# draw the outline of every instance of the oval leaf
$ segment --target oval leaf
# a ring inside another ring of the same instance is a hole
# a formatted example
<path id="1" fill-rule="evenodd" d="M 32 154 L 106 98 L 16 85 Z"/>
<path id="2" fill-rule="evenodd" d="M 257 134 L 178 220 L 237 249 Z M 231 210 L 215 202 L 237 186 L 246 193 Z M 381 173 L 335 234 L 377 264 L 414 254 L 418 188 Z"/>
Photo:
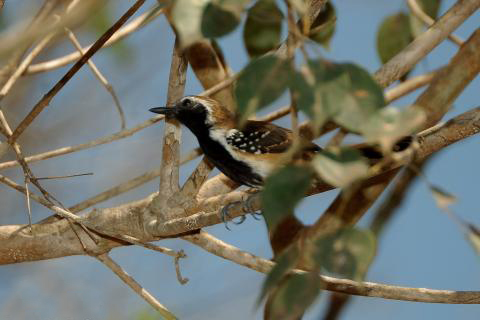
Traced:
<path id="1" fill-rule="evenodd" d="M 376 241 L 375 237 L 371 231 L 354 228 L 347 228 L 338 231 L 334 234 L 322 237 L 314 241 L 314 252 L 310 253 L 314 258 L 317 268 L 322 268 L 329 272 L 337 274 L 347 278 L 360 280 L 368 269 L 376 253 Z"/>
<path id="2" fill-rule="evenodd" d="M 290 165 L 278 170 L 266 179 L 265 185 L 261 194 L 262 212 L 269 230 L 274 230 L 277 225 L 288 215 L 293 214 L 293 209 L 304 196 L 311 184 L 312 178 L 312 172 L 306 168 Z"/>
<path id="3" fill-rule="evenodd" d="M 201 31 L 201 26 L 204 9 L 208 2 L 208 0 L 176 0 L 172 10 L 172 22 L 179 36 L 180 42 L 182 47 L 185 47 L 203 38 Z"/>
<path id="4" fill-rule="evenodd" d="M 241 73 L 236 83 L 235 92 L 240 125 L 252 114 L 258 109 L 266 106 L 274 101 L 286 90 L 291 72 L 290 71 L 290 64 L 284 59 L 272 55 L 269 55 L 253 60 L 249 63 Z"/>
<path id="5" fill-rule="evenodd" d="M 318 115 L 321 109 L 325 114 L 321 117 L 329 117 L 341 126 L 353 132 L 358 132 L 363 124 L 374 114 L 385 105 L 385 102 L 382 89 L 367 71 L 353 64 L 347 63 L 341 64 L 337 64 L 322 60 L 316 60 L 308 62 L 308 69 L 312 72 L 315 79 L 315 101 L 314 108 L 317 109 L 305 113 Z"/>
<path id="6" fill-rule="evenodd" d="M 410 26 L 409 18 L 407 14 L 401 12 L 387 17 L 380 25 L 377 35 L 377 52 L 382 63 L 385 63 L 407 46 L 414 38 Z"/>
<path id="7" fill-rule="evenodd" d="M 306 114 L 311 120 L 313 128 L 319 128 L 323 126 L 328 118 L 328 114 L 323 108 L 323 104 L 315 102 L 321 99 L 316 97 L 316 93 L 315 89 L 314 84 L 309 83 L 307 79 L 306 70 L 302 70 L 302 72 L 297 71 L 292 74 L 289 86 L 292 93 L 295 97 L 296 104 L 298 109 Z"/>
<path id="8" fill-rule="evenodd" d="M 337 20 L 336 11 L 332 3 L 328 1 L 324 10 L 317 16 L 315 20 L 312 24 L 309 34 L 309 38 L 323 46 L 328 49 L 329 47 L 330 41 L 334 34 Z"/>
<path id="9" fill-rule="evenodd" d="M 322 179 L 331 185 L 344 188 L 361 179 L 367 176 L 369 166 L 366 161 L 358 151 L 354 149 L 344 147 L 346 148 L 331 148 L 323 151 L 316 155 L 312 162 L 314 168 Z"/>
<path id="10" fill-rule="evenodd" d="M 263 284 L 262 291 L 257 302 L 257 306 L 259 306 L 261 302 L 272 289 L 276 287 L 279 283 L 296 265 L 300 256 L 300 251 L 298 245 L 293 244 L 282 252 L 280 256 L 276 260 L 276 264 L 272 270 L 268 274 Z"/>
<path id="11" fill-rule="evenodd" d="M 265 54 L 276 47 L 280 41 L 283 17 L 283 14 L 277 6 L 275 1 L 271 0 L 259 0 L 248 12 L 243 34 L 244 43 L 247 51 L 250 57 L 254 57 Z"/>
<path id="12" fill-rule="evenodd" d="M 239 24 L 243 7 L 240 1 L 235 1 L 239 3 L 231 3 L 231 1 L 213 1 L 208 3 L 204 10 L 202 20 L 201 29 L 204 36 L 208 38 L 214 38 L 223 36 L 234 30 Z"/>

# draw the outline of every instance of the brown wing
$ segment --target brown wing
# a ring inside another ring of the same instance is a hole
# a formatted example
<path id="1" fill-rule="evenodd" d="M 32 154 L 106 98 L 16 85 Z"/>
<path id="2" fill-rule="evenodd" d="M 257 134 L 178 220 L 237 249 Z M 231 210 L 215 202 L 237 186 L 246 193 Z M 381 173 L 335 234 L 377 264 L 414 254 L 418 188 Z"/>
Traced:
<path id="1" fill-rule="evenodd" d="M 227 137 L 227 142 L 237 149 L 245 152 L 258 154 L 275 153 L 281 153 L 287 151 L 291 145 L 293 135 L 291 130 L 266 122 L 260 121 L 248 121 L 244 127 Z M 304 151 L 311 151 L 316 152 L 321 150 L 321 148 L 308 140 L 304 141 L 305 147 Z"/>

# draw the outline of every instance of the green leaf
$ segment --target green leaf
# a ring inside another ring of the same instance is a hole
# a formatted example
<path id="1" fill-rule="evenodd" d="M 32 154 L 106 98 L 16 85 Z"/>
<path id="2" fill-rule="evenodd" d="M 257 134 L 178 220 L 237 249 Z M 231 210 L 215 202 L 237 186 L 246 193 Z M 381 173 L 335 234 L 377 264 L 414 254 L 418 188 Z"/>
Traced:
<path id="1" fill-rule="evenodd" d="M 209 1 L 207 0 L 175 0 L 172 12 L 172 22 L 179 36 L 180 42 L 182 47 L 186 47 L 204 38 L 201 31 L 202 18 L 205 8 Z"/>
<path id="2" fill-rule="evenodd" d="M 434 185 L 430 185 L 430 190 L 435 201 L 438 207 L 443 210 L 448 209 L 448 207 L 457 201 L 457 198 L 452 194 L 444 190 L 439 187 Z"/>
<path id="3" fill-rule="evenodd" d="M 201 28 L 203 35 L 208 38 L 214 38 L 223 36 L 231 32 L 238 26 L 244 7 L 244 1 L 234 0 L 218 0 L 209 2 L 205 8 L 203 14 Z"/>
<path id="4" fill-rule="evenodd" d="M 386 63 L 388 61 L 408 45 L 414 38 L 410 27 L 409 18 L 407 14 L 400 12 L 384 19 L 379 28 L 377 35 L 377 52 L 382 63 Z"/>
<path id="5" fill-rule="evenodd" d="M 304 196 L 311 184 L 313 176 L 311 171 L 303 167 L 288 165 L 278 170 L 266 179 L 265 185 L 261 194 L 262 212 L 269 230 L 274 230 L 278 224 L 288 215 L 293 214 L 293 210 L 296 205 Z"/>
<path id="6" fill-rule="evenodd" d="M 333 36 L 335 31 L 337 18 L 336 14 L 336 10 L 331 2 L 327 2 L 325 8 L 316 18 L 312 24 L 309 34 L 309 38 L 325 47 L 328 50 L 330 42 Z"/>
<path id="7" fill-rule="evenodd" d="M 272 270 L 268 274 L 263 284 L 262 290 L 258 300 L 257 301 L 257 307 L 261 302 L 279 283 L 296 265 L 300 256 L 300 252 L 298 246 L 295 244 L 293 244 L 285 250 L 276 260 L 276 264 Z"/>
<path id="8" fill-rule="evenodd" d="M 280 41 L 283 17 L 283 14 L 277 6 L 275 0 L 258 0 L 254 6 L 248 10 L 247 19 L 244 27 L 243 38 L 246 49 L 250 57 L 254 57 L 265 54 L 276 47 Z"/>
<path id="9" fill-rule="evenodd" d="M 305 311 L 315 300 L 319 294 L 321 289 L 321 281 L 317 274 L 313 272 L 308 273 L 289 275 L 273 294 L 271 299 L 269 300 L 270 305 L 266 307 L 270 310 L 268 319 L 273 319 L 292 320 L 299 319 Z"/>
<path id="10" fill-rule="evenodd" d="M 302 72 L 295 71 L 291 77 L 289 87 L 295 98 L 298 110 L 304 112 L 311 120 L 313 128 L 319 128 L 324 125 L 328 118 L 328 113 L 323 109 L 323 105 L 320 103 L 315 103 L 322 98 L 318 97 L 318 93 L 315 89 L 314 84 L 308 82 L 305 68 Z"/>
<path id="11" fill-rule="evenodd" d="M 324 150 L 315 156 L 312 162 L 313 167 L 322 179 L 332 185 L 343 188 L 347 187 L 353 183 L 367 176 L 369 166 L 366 161 L 358 151 L 352 148 L 339 148 L 337 147 Z"/>
<path id="12" fill-rule="evenodd" d="M 315 60 L 308 63 L 309 70 L 313 73 L 315 80 L 315 99 L 314 110 L 305 112 L 308 114 L 319 114 L 323 110 L 327 115 L 321 116 L 331 118 L 339 125 L 353 132 L 358 132 L 363 124 L 379 109 L 385 105 L 385 102 L 382 89 L 367 71 L 353 64 L 347 63 L 337 64 L 322 60 Z"/>
<path id="13" fill-rule="evenodd" d="M 379 111 L 367 121 L 365 122 L 360 131 L 368 142 L 377 143 L 379 144 L 384 152 L 390 152 L 395 144 L 402 138 L 411 134 L 421 127 L 425 120 L 425 114 L 421 109 L 415 108 L 408 108 L 401 110 L 397 108 L 388 107 Z"/>
<path id="14" fill-rule="evenodd" d="M 241 125 L 252 114 L 258 109 L 266 106 L 274 101 L 286 90 L 289 80 L 291 72 L 290 64 L 286 60 L 273 55 L 267 55 L 251 61 L 244 69 L 241 73 L 236 83 L 235 92 L 237 103 L 237 111 L 239 115 L 239 121 Z"/>
<path id="15" fill-rule="evenodd" d="M 347 278 L 360 280 L 366 272 L 374 257 L 376 252 L 376 241 L 375 237 L 371 231 L 354 228 L 347 228 L 339 231 L 334 234 L 322 237 L 315 240 L 315 246 L 313 256 L 318 268 L 322 267 L 327 271 Z"/>
<path id="16" fill-rule="evenodd" d="M 438 18 L 438 14 L 441 4 L 441 0 L 417 0 L 417 2 L 422 8 L 425 13 L 434 19 Z"/>

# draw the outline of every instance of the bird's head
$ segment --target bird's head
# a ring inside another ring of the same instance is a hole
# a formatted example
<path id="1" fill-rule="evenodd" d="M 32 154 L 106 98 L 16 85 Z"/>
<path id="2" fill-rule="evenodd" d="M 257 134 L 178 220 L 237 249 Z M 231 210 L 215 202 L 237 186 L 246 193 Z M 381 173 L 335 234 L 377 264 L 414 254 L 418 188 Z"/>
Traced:
<path id="1" fill-rule="evenodd" d="M 199 131 L 208 130 L 213 127 L 217 128 L 222 127 L 228 128 L 234 125 L 234 115 L 225 107 L 217 101 L 210 98 L 199 96 L 186 96 L 175 102 L 172 106 L 151 108 L 150 111 L 156 113 L 163 114 L 168 118 L 174 118 L 189 128 L 195 134 L 199 132 Z"/>

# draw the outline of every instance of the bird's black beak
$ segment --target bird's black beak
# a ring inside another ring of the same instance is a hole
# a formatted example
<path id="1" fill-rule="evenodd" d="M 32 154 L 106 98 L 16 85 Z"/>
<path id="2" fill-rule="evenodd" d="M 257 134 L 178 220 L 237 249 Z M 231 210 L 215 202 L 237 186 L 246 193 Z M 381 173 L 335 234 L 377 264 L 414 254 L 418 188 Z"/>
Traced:
<path id="1" fill-rule="evenodd" d="M 154 113 L 161 114 L 165 115 L 167 118 L 175 118 L 177 114 L 177 108 L 174 106 L 170 107 L 157 107 L 149 109 L 149 111 Z"/>

